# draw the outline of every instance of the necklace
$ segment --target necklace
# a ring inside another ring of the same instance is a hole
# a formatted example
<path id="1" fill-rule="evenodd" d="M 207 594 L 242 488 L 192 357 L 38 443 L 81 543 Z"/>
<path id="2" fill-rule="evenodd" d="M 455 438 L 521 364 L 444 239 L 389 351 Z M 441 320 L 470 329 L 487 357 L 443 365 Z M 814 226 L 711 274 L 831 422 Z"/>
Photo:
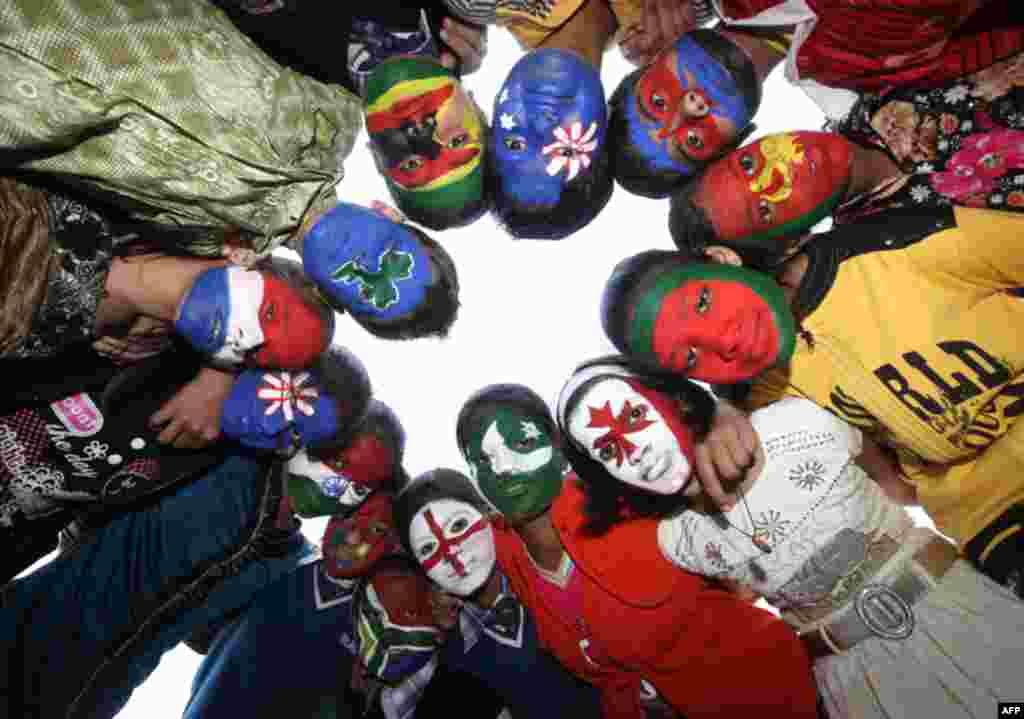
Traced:
<path id="1" fill-rule="evenodd" d="M 744 531 L 734 524 L 723 514 L 721 515 L 727 524 L 735 529 L 743 535 L 749 538 L 754 546 L 764 554 L 772 554 L 772 549 L 768 539 L 765 534 L 758 532 L 751 513 L 745 495 L 742 491 L 739 496 L 750 522 L 752 533 Z"/>

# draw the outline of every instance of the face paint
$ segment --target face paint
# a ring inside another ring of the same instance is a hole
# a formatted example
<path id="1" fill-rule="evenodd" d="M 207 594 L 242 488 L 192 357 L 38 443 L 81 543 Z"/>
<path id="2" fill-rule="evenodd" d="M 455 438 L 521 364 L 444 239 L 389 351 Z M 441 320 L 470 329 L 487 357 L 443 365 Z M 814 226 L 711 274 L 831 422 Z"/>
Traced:
<path id="1" fill-rule="evenodd" d="M 414 555 L 430 578 L 449 593 L 464 597 L 470 595 L 486 582 L 494 568 L 496 560 L 496 551 L 493 530 L 488 520 L 473 506 L 457 500 L 441 499 L 427 504 L 416 513 L 410 525 L 409 536 Z"/>
<path id="2" fill-rule="evenodd" d="M 381 170 L 396 201 L 403 209 L 409 206 L 456 208 L 481 199 L 483 192 L 482 167 L 484 125 L 479 111 L 453 73 L 434 60 L 420 57 L 399 57 L 381 63 L 366 79 L 366 116 L 367 130 Z"/>
<path id="3" fill-rule="evenodd" d="M 463 450 L 472 474 L 484 496 L 503 514 L 509 517 L 527 517 L 536 515 L 548 508 L 560 491 L 566 462 L 562 453 L 552 445 L 552 441 L 541 422 L 514 408 L 498 407 L 492 412 L 480 412 L 478 424 L 469 432 L 469 444 Z"/>
<path id="4" fill-rule="evenodd" d="M 246 370 L 239 374 L 231 391 L 224 403 L 221 420 L 221 432 L 248 447 L 263 449 L 274 449 L 290 454 L 300 446 L 325 440 L 335 436 L 340 424 L 337 404 L 334 399 L 324 392 L 314 372 L 291 373 L 282 371 Z"/>
<path id="5" fill-rule="evenodd" d="M 568 427 L 572 437 L 592 458 L 601 463 L 610 474 L 625 483 L 658 494 L 673 494 L 699 485 L 691 482 L 693 455 L 693 434 L 681 421 L 677 410 L 670 399 L 633 381 L 608 377 L 598 381 L 586 390 L 570 415 Z"/>
<path id="6" fill-rule="evenodd" d="M 301 449 L 297 454 L 289 459 L 286 468 L 288 479 L 288 493 L 292 508 L 300 516 L 305 518 L 332 515 L 356 507 L 362 503 L 373 489 L 369 486 L 356 481 L 341 469 L 310 457 L 306 449 Z"/>
<path id="7" fill-rule="evenodd" d="M 429 586 L 425 578 L 417 574 L 386 570 L 376 574 L 366 586 L 357 611 L 356 621 L 360 644 L 360 659 L 368 672 L 387 683 L 395 684 L 419 670 L 431 659 L 442 639 L 442 635 L 431 614 L 428 596 Z"/>
<path id="8" fill-rule="evenodd" d="M 328 321 L 313 308 L 306 304 L 296 290 L 282 280 L 271 275 L 237 267 L 207 269 L 194 282 L 178 309 L 175 328 L 195 349 L 208 355 L 219 364 L 236 365 L 245 362 L 259 366 L 283 369 L 299 369 L 312 363 L 329 341 Z"/>
<path id="9" fill-rule="evenodd" d="M 696 168 L 719 154 L 751 121 L 751 111 L 746 107 L 736 81 L 725 67 L 689 36 L 683 35 L 673 46 L 660 54 L 641 74 L 625 104 L 630 138 L 643 157 L 657 169 L 678 171 L 688 175 L 696 173 Z"/>
<path id="10" fill-rule="evenodd" d="M 504 192 L 519 202 L 532 205 L 552 205 L 558 202 L 563 186 L 587 170 L 597 154 L 603 152 L 607 121 L 603 90 L 597 70 L 573 53 L 562 50 L 542 49 L 529 52 L 513 66 L 495 102 L 493 144 L 497 170 Z"/>
<path id="11" fill-rule="evenodd" d="M 303 239 L 303 267 L 322 293 L 335 305 L 357 315 L 384 321 L 396 319 L 415 311 L 425 300 L 427 288 L 433 280 L 430 257 L 421 237 L 409 228 L 366 208 L 346 203 L 338 203 L 313 226 Z"/>
<path id="12" fill-rule="evenodd" d="M 695 264 L 680 268 L 671 268 L 656 278 L 645 292 L 637 292 L 628 313 L 627 341 L 630 351 L 666 370 L 683 373 L 691 378 L 714 383 L 732 383 L 750 379 L 769 367 L 788 363 L 795 345 L 795 322 L 781 289 L 767 274 L 719 264 Z"/>
<path id="13" fill-rule="evenodd" d="M 258 311 L 262 304 L 264 292 L 264 277 L 261 273 L 237 267 L 207 269 L 197 277 L 179 306 L 174 329 L 198 351 L 221 363 L 238 365 L 244 361 L 248 353 L 263 343 L 264 339 Z"/>
<path id="14" fill-rule="evenodd" d="M 830 214 L 845 195 L 850 181 L 853 155 L 850 143 L 840 136 L 829 133 L 797 132 L 769 136 L 734 151 L 706 169 L 693 196 L 693 202 L 705 211 L 719 238 L 724 241 L 745 238 L 768 241 L 801 234 Z"/>
<path id="15" fill-rule="evenodd" d="M 347 517 L 333 516 L 328 523 L 321 542 L 325 570 L 331 576 L 337 578 L 351 578 L 365 574 L 383 557 L 400 551 L 399 539 L 394 527 L 391 498 L 387 493 L 375 492 L 366 499 L 353 514 Z"/>

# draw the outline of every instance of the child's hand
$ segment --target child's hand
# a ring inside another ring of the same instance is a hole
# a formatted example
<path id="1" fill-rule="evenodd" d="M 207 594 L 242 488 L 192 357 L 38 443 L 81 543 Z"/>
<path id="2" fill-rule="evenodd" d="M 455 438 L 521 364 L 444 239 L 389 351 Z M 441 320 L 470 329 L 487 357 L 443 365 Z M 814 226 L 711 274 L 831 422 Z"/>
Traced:
<path id="1" fill-rule="evenodd" d="M 220 436 L 220 423 L 223 405 L 234 383 L 235 374 L 203 366 L 192 381 L 186 384 L 150 418 L 150 426 L 155 430 L 162 427 L 157 440 L 163 444 L 169 444 L 180 449 L 200 449 L 212 443 Z"/>
<path id="2" fill-rule="evenodd" d="M 116 364 L 122 365 L 132 363 L 155 355 L 170 346 L 173 327 L 171 322 L 139 314 L 131 324 L 126 334 L 105 335 L 96 340 L 92 346 L 97 353 L 112 360 Z"/>

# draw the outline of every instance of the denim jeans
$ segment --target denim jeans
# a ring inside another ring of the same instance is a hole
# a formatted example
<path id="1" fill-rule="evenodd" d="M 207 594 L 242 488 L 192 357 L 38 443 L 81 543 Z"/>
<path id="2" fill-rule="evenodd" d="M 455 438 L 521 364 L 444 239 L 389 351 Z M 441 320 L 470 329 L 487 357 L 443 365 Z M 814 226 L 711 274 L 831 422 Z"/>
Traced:
<path id="1" fill-rule="evenodd" d="M 134 688 L 145 680 L 165 653 L 197 628 L 247 604 L 259 590 L 294 569 L 306 550 L 297 530 L 284 531 L 274 527 L 282 489 L 280 468 L 247 456 L 233 455 L 209 472 L 149 507 L 119 516 L 78 547 L 31 574 L 8 585 L 0 599 L 0 650 L 7 665 L 0 670 L 0 717 L 112 717 L 124 706 Z"/>

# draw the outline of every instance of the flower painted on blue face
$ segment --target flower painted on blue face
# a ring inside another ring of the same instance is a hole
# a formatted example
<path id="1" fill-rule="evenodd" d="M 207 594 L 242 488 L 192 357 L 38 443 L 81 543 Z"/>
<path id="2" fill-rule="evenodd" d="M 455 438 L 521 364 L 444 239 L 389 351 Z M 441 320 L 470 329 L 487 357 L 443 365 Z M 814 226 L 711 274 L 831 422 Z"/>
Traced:
<path id="1" fill-rule="evenodd" d="M 672 170 L 691 175 L 725 150 L 750 122 L 753 110 L 747 107 L 739 87 L 731 72 L 718 60 L 688 35 L 684 35 L 670 48 L 663 52 L 641 72 L 625 104 L 630 137 L 633 145 L 658 170 Z"/>
<path id="2" fill-rule="evenodd" d="M 299 447 L 330 439 L 338 432 L 339 418 L 336 402 L 323 390 L 317 373 L 310 371 L 297 372 L 271 371 L 250 369 L 240 373 L 229 395 L 224 403 L 221 424 L 222 433 L 247 447 L 279 450 L 289 453 Z"/>
<path id="3" fill-rule="evenodd" d="M 350 203 L 339 203 L 318 220 L 304 238 L 302 256 L 304 270 L 316 284 L 320 292 L 333 304 L 355 315 L 367 316 L 379 321 L 392 320 L 412 313 L 425 301 L 427 288 L 432 282 L 431 258 L 421 238 L 408 226 L 395 222 L 372 210 Z"/>
<path id="4" fill-rule="evenodd" d="M 539 49 L 525 54 L 513 67 L 499 93 L 494 106 L 493 151 L 502 194 L 510 196 L 514 201 L 529 205 L 555 205 L 559 200 L 563 187 L 586 171 L 594 163 L 597 153 L 603 152 L 607 123 L 607 113 L 603 89 L 597 70 L 573 52 L 554 49 Z"/>

